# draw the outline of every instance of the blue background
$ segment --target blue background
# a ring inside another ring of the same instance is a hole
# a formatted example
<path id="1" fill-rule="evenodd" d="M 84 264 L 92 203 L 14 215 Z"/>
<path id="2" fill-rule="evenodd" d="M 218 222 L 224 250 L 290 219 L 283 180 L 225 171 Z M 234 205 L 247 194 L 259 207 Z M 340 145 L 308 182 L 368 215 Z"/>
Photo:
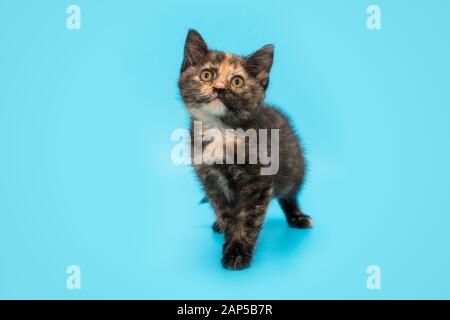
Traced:
<path id="1" fill-rule="evenodd" d="M 449 1 L 376 0 L 382 11 L 382 31 L 371 31 L 366 28 L 366 9 L 372 2 L 360 0 L 331 1 L 230 1 L 214 4 L 209 1 L 95 1 L 77 0 L 82 16 L 82 30 L 69 31 L 66 27 L 68 1 L 0 0 L 0 298 L 210 298 L 300 299 L 307 298 L 450 298 L 449 216 L 450 162 L 449 90 L 450 54 L 448 14 L 450 10 Z M 213 213 L 209 205 L 197 205 L 203 195 L 189 166 L 175 166 L 170 159 L 172 131 L 189 123 L 176 86 L 186 32 L 192 26 L 200 31 L 211 47 L 245 55 L 267 43 L 275 43 L 276 53 L 267 101 L 276 104 L 290 114 L 303 139 L 310 168 L 302 199 L 304 210 L 315 218 L 316 229 L 306 231 L 289 229 L 276 202 L 271 205 L 252 268 L 241 272 L 225 271 L 220 264 L 222 237 L 211 232 Z M 82 268 L 81 290 L 66 289 L 66 267 L 74 263 Z M 366 268 L 373 263 L 380 266 L 382 273 L 382 290 L 368 290 Z"/>

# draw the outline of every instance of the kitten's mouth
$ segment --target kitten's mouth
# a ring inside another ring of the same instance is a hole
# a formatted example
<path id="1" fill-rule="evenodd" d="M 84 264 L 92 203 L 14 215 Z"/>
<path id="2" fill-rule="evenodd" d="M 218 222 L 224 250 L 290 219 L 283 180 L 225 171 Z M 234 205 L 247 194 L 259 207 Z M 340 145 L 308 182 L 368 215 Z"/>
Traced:
<path id="1" fill-rule="evenodd" d="M 208 102 L 209 103 L 216 101 L 221 101 L 222 103 L 222 101 L 219 97 L 217 93 L 215 94 L 213 94 L 210 98 Z"/>
<path id="2" fill-rule="evenodd" d="M 222 100 L 221 100 L 217 94 L 213 94 L 202 104 L 201 108 L 201 112 L 205 112 L 211 116 L 219 116 L 223 115 L 226 109 L 225 105 Z"/>

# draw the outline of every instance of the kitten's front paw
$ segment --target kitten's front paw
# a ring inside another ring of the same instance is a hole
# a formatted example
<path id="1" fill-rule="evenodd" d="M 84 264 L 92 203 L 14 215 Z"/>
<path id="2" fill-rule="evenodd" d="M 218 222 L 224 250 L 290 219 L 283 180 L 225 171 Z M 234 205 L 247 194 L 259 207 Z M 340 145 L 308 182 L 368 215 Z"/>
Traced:
<path id="1" fill-rule="evenodd" d="M 222 260 L 222 264 L 224 268 L 232 270 L 241 270 L 249 267 L 251 263 L 252 258 L 251 253 L 243 249 L 242 245 L 238 244 L 232 244 L 227 246 L 224 252 Z"/>
<path id="2" fill-rule="evenodd" d="M 289 226 L 295 228 L 302 228 L 300 229 L 312 228 L 314 224 L 312 218 L 306 215 L 300 215 L 290 218 L 288 221 Z"/>
<path id="3" fill-rule="evenodd" d="M 224 268 L 232 270 L 241 270 L 250 267 L 251 262 L 251 258 L 247 255 L 241 255 L 225 254 L 222 259 L 222 264 Z"/>

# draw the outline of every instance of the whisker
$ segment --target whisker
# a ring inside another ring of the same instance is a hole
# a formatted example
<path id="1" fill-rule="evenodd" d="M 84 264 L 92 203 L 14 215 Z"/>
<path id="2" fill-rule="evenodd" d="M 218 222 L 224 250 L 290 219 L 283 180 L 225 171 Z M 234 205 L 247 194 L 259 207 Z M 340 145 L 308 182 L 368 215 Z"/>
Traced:
<path id="1" fill-rule="evenodd" d="M 191 102 L 186 106 L 190 107 L 194 104 L 198 102 L 203 98 L 207 97 L 207 95 L 200 95 L 198 96 Z"/>

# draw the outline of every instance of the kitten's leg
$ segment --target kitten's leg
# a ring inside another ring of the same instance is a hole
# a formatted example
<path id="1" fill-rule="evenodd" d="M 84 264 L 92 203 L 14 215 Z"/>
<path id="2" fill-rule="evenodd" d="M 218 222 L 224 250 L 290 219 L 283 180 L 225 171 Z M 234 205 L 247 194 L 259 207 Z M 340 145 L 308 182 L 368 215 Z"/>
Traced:
<path id="1" fill-rule="evenodd" d="M 290 227 L 297 228 L 313 228 L 313 222 L 312 218 L 304 214 L 299 207 L 296 197 L 290 197 L 288 198 L 279 198 L 279 202 L 285 214 L 288 223 Z"/>
<path id="2" fill-rule="evenodd" d="M 267 207 L 270 201 L 272 196 L 270 188 L 255 191 L 250 195 L 242 196 L 242 202 L 237 205 L 238 210 L 224 212 L 218 217 L 224 232 L 225 240 L 223 248 L 223 254 L 222 263 L 225 268 L 233 270 L 239 270 L 244 269 L 250 266 L 255 245 L 262 226 Z"/>

